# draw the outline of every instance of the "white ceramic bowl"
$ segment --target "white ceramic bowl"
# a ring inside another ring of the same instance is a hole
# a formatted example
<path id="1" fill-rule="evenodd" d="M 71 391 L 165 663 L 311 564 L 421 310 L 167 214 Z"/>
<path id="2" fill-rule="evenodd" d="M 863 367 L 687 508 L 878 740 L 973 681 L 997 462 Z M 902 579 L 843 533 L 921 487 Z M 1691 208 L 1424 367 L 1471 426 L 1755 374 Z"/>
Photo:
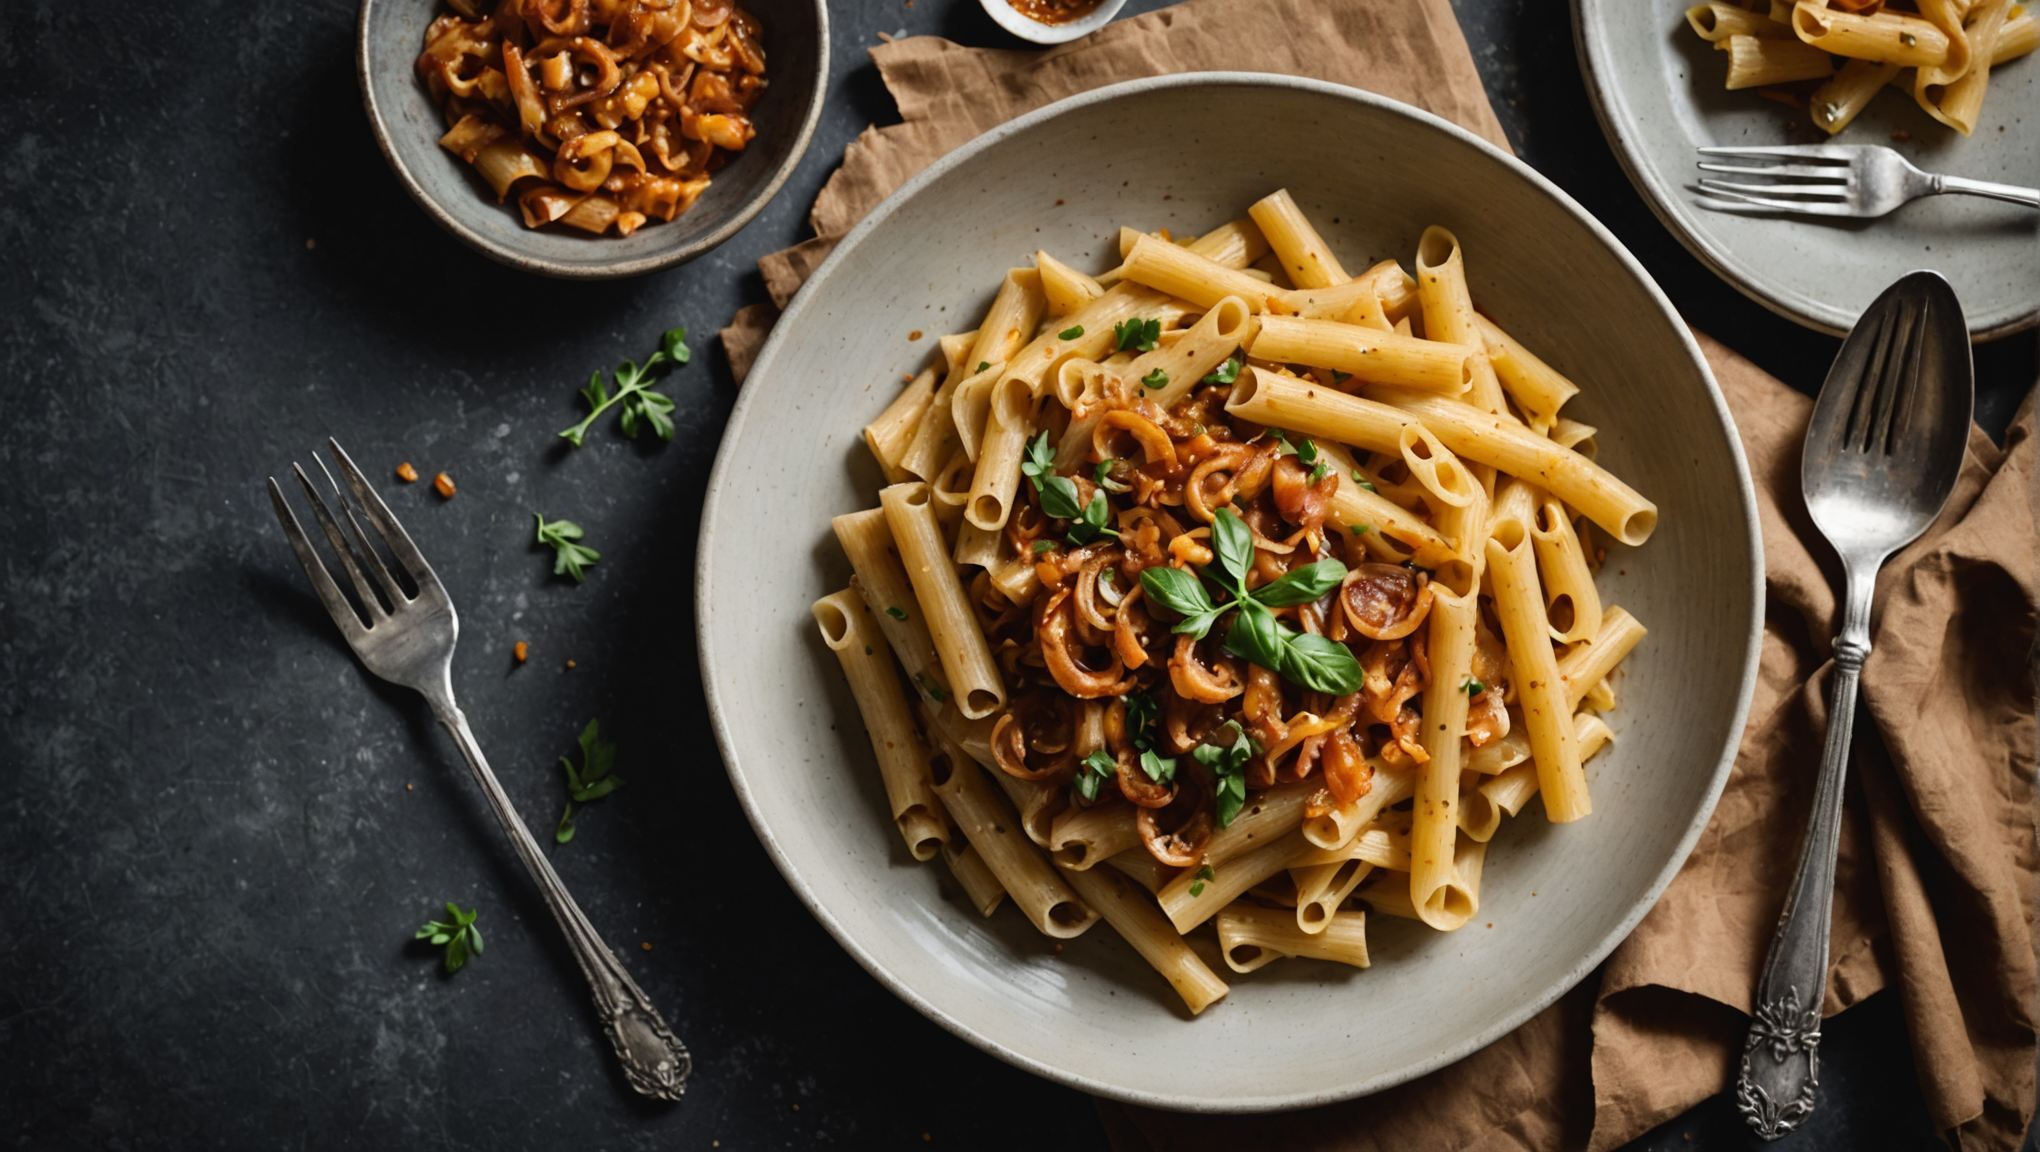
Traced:
<path id="1" fill-rule="evenodd" d="M 1078 19 L 1060 24 L 1045 24 L 1023 15 L 1006 0 L 981 0 L 981 6 L 994 21 L 1007 31 L 1030 42 L 1047 45 L 1064 43 L 1089 34 L 1107 25 L 1124 6 L 1125 0 L 1102 0 L 1095 9 Z"/>
<path id="2" fill-rule="evenodd" d="M 1618 242 L 1553 185 L 1491 146 L 1433 116 L 1365 93 L 1314 81 L 1231 73 L 1180 75 L 1115 85 L 1052 105 L 987 133 L 914 178 L 859 225 L 796 297 L 758 358 L 729 422 L 703 510 L 696 591 L 705 691 L 731 778 L 763 842 L 794 888 L 846 949 L 893 991 L 970 1042 L 1044 1076 L 1125 1101 L 1184 1110 L 1247 1111 L 1301 1107 L 1380 1090 L 1457 1059 L 1510 1031 L 1579 980 L 1629 932 L 1685 859 L 1725 781 L 1753 682 L 1761 617 L 1761 556 L 1752 489 L 1727 411 L 1696 346 L 1660 291 Z M 1351 268 L 1411 252 L 1427 223 L 1451 226 L 1464 243 L 1475 300 L 1585 388 L 1567 412 L 1599 426 L 1600 460 L 1659 503 L 1662 523 L 1645 547 L 1611 553 L 1600 586 L 1652 629 L 1624 678 L 1614 746 L 1590 763 L 1594 815 L 1568 827 L 1549 825 L 1534 806 L 1493 842 L 1477 920 L 1450 936 L 1383 917 L 1370 921 L 1374 966 L 1366 972 L 1292 960 L 1235 981 L 1231 996 L 1190 1021 L 1171 990 L 1105 925 L 1055 953 L 1008 907 L 987 920 L 939 893 L 941 867 L 913 864 L 892 827 L 869 747 L 836 661 L 820 642 L 808 605 L 849 577 L 828 518 L 875 504 L 880 478 L 858 434 L 931 351 L 935 334 L 972 327 L 1006 268 L 1027 264 L 1036 247 L 1095 268 L 1123 223 L 1195 232 L 1240 215 L 1253 200 L 1286 184 Z M 1096 131 L 1107 124 L 1143 124 L 1142 133 Z"/>
<path id="3" fill-rule="evenodd" d="M 2040 324 L 2040 212 L 2011 204 L 1952 194 L 1915 201 L 1878 220 L 1830 219 L 1709 209 L 1701 204 L 1697 147 L 1789 144 L 1827 137 L 1809 129 L 1807 115 L 1746 90 L 1726 91 L 1726 56 L 1691 31 L 1682 4 L 1648 0 L 1573 0 L 1574 28 L 1580 64 L 1602 126 L 1630 178 L 1668 229 L 1700 260 L 1752 299 L 1805 326 L 1842 336 L 1880 292 L 1910 270 L 1938 270 L 1956 287 L 1974 340 L 1995 339 Z M 1980 124 L 1969 138 L 1929 118 L 1903 91 L 1883 91 L 1834 142 L 1890 145 L 1926 171 L 2025 186 L 2040 182 L 2040 120 L 2031 111 L 2040 96 L 2040 59 L 2024 58 L 1993 69 Z M 1910 140 L 1894 143 L 1891 133 L 1903 130 Z"/>

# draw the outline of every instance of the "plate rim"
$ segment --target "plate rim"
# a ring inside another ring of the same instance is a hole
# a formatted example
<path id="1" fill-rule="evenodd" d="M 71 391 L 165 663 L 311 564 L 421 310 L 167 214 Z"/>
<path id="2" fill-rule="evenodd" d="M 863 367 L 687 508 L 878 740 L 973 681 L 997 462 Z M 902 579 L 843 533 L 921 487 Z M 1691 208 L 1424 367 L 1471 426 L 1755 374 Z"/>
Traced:
<path id="1" fill-rule="evenodd" d="M 1662 226 L 1711 272 L 1751 300 L 1786 319 L 1823 334 L 1839 338 L 1846 336 L 1859 317 L 1813 301 L 1809 311 L 1767 285 L 1755 269 L 1744 265 L 1726 247 L 1711 242 L 1694 223 L 1699 217 L 1684 213 L 1662 173 L 1645 164 L 1628 139 L 1628 126 L 1620 123 L 1609 107 L 1611 89 L 1604 85 L 1596 63 L 1611 51 L 1606 42 L 1606 4 L 1622 0 L 1573 0 L 1570 6 L 1575 53 L 1595 117 L 1626 176 Z M 1992 342 L 2040 326 L 2040 302 L 2033 309 L 1969 330 L 1971 344 Z"/>
<path id="2" fill-rule="evenodd" d="M 757 837 L 791 888 L 830 935 L 883 986 L 943 1028 L 1002 1060 L 1054 1082 L 1128 1104 L 1180 1112 L 1217 1114 L 1286 1111 L 1371 1095 L 1456 1062 L 1511 1033 L 1573 988 L 1599 965 L 1655 905 L 1708 825 L 1734 764 L 1754 691 L 1761 649 L 1764 593 L 1764 553 L 1755 489 L 1739 434 L 1718 383 L 1690 330 L 1647 270 L 1610 231 L 1554 183 L 1500 148 L 1434 114 L 1363 90 L 1319 80 L 1272 74 L 1227 71 L 1178 73 L 1130 80 L 1067 97 L 998 125 L 931 163 L 888 196 L 847 233 L 785 309 L 746 376 L 746 384 L 767 375 L 815 297 L 805 286 L 824 281 L 860 242 L 923 188 L 1011 136 L 1070 111 L 1150 91 L 1197 87 L 1281 87 L 1362 104 L 1412 120 L 1472 146 L 1524 177 L 1588 229 L 1645 288 L 1650 299 L 1673 329 L 1700 375 L 1735 467 L 1737 504 L 1753 563 L 1748 577 L 1749 610 L 1730 738 L 1718 756 L 1702 802 L 1664 864 L 1622 918 L 1555 981 L 1497 1015 L 1488 1027 L 1404 1067 L 1327 1090 L 1241 1097 L 1157 1092 L 1118 1085 L 1055 1067 L 953 1018 L 877 961 L 819 900 L 768 826 L 747 781 L 720 693 L 720 655 L 708 637 L 714 585 L 712 540 L 720 528 L 722 497 L 738 465 L 733 445 L 749 419 L 759 388 L 743 386 L 731 411 L 703 497 L 695 571 L 695 633 L 704 696 L 725 769 Z"/>

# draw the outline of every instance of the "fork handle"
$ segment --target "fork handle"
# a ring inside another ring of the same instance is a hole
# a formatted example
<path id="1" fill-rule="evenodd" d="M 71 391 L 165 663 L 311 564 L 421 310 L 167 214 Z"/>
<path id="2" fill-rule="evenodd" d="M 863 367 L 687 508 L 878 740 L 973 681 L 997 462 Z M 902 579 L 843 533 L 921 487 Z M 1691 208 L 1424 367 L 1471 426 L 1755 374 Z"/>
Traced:
<path id="1" fill-rule="evenodd" d="M 1797 866 L 1756 991 L 1755 1006 L 1740 1065 L 1736 1094 L 1737 1109 L 1760 1137 L 1772 1141 L 1799 1127 L 1815 1110 L 1822 1006 L 1826 988 L 1835 870 L 1844 785 L 1856 711 L 1861 670 L 1870 650 L 1868 620 L 1875 565 L 1867 573 L 1849 568 L 1843 626 L 1835 645 L 1827 727 L 1812 814 Z"/>
<path id="2" fill-rule="evenodd" d="M 1982 196 L 2019 204 L 2030 207 L 2040 208 L 2040 189 L 2031 188 L 1945 175 L 1937 175 L 1932 178 L 1935 182 L 1933 193 L 1957 193 Z"/>
<path id="3" fill-rule="evenodd" d="M 450 689 L 443 699 L 431 698 L 435 718 L 451 733 L 500 822 L 556 920 L 589 983 L 602 1024 L 632 1087 L 644 1095 L 667 1100 L 680 1100 L 691 1068 L 691 1056 L 580 910 L 514 808 L 486 760 L 462 712 L 453 704 Z"/>

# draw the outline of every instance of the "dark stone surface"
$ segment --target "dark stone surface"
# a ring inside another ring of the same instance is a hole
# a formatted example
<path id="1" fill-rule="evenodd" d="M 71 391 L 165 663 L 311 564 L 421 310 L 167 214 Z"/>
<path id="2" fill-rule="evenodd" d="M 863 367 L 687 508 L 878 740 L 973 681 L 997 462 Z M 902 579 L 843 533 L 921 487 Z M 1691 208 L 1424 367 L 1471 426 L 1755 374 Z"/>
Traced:
<path id="1" fill-rule="evenodd" d="M 970 0 L 837 3 L 833 99 L 798 175 L 748 231 L 697 264 L 635 282 L 569 286 L 500 270 L 440 233 L 399 191 L 366 131 L 351 71 L 351 3 L 13 4 L 0 25 L 0 102 L 9 123 L 0 207 L 0 534 L 0 1145 L 28 1148 L 281 1147 L 853 1147 L 1102 1148 L 1104 1139 L 1086 1097 L 1013 1070 L 931 1025 L 858 969 L 793 898 L 752 836 L 721 771 L 698 688 L 689 593 L 698 503 L 734 385 L 710 334 L 742 304 L 764 298 L 754 259 L 805 236 L 805 209 L 856 131 L 897 117 L 863 51 L 879 33 L 939 33 L 969 44 L 1009 44 Z M 388 493 L 451 589 L 466 624 L 455 684 L 476 731 L 522 811 L 549 828 L 563 797 L 556 760 L 591 716 L 619 743 L 624 790 L 587 810 L 555 865 L 700 1060 L 686 1104 L 668 1109 L 632 1097 L 597 1037 L 578 973 L 450 747 L 415 698 L 366 676 L 345 650 L 277 533 L 260 484 L 331 434 L 380 478 L 402 459 L 459 482 L 455 500 L 391 484 Z M 1491 94 L 1519 151 L 1610 223 L 1691 317 L 1802 389 L 1818 383 L 1836 343 L 1777 320 L 1707 274 L 1658 227 L 1614 164 L 1585 104 L 1561 4 L 1464 0 L 1458 4 Z M 1887 996 L 1845 1016 L 1830 1033 L 1828 1099 L 1801 1147 L 1932 1147 L 1895 1004 Z M 696 362 L 669 380 L 682 431 L 671 446 L 623 441 L 608 421 L 575 453 L 551 435 L 579 417 L 574 392 L 592 368 L 644 355 L 673 323 L 693 330 Z M 479 906 L 488 952 L 451 979 L 410 936 L 446 899 Z M 555 579 L 529 539 L 532 511 L 578 520 L 605 556 L 583 587 Z M 2032 340 L 1978 350 L 1982 414 L 1999 429 L 2035 375 Z M 1717 1099 L 1638 1146 L 1743 1148 L 1749 1143 Z"/>

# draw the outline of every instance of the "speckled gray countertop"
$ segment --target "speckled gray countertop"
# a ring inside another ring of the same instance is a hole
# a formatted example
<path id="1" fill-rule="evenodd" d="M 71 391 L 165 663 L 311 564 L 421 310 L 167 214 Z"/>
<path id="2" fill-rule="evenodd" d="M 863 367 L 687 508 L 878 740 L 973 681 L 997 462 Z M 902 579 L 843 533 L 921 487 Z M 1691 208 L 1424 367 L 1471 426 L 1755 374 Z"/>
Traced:
<path id="1" fill-rule="evenodd" d="M 938 33 L 967 44 L 1012 46 L 970 0 L 843 0 L 835 9 L 833 94 L 808 156 L 774 205 L 732 242 L 694 265 L 624 284 L 558 284 L 499 269 L 444 236 L 401 194 L 366 130 L 351 70 L 352 4 L 334 1 L 267 5 L 11 4 L 1 25 L 0 418 L 0 1145 L 25 1148 L 868 1148 L 1103 1148 L 1088 1099 L 1007 1067 L 926 1022 L 860 971 L 791 896 L 751 834 L 720 768 L 697 683 L 690 587 L 699 498 L 735 387 L 711 333 L 763 292 L 755 258 L 804 237 L 807 206 L 858 130 L 898 118 L 863 50 L 880 34 Z M 260 484 L 332 434 L 379 477 L 404 459 L 459 483 L 450 502 L 419 486 L 385 488 L 453 593 L 465 625 L 454 677 L 463 705 L 509 791 L 534 825 L 552 826 L 564 795 L 557 760 L 592 716 L 618 744 L 623 790 L 584 811 L 574 843 L 550 850 L 558 870 L 699 1059 L 686 1103 L 668 1108 L 634 1098 L 608 1059 L 572 961 L 446 740 L 414 697 L 369 678 L 348 655 L 283 544 Z M 1562 5 L 1546 0 L 1457 0 L 1486 83 L 1516 149 L 1603 218 L 1657 276 L 1687 316 L 1799 388 L 1817 386 L 1836 344 L 1771 316 L 1707 274 L 1659 227 L 1620 173 L 1587 108 Z M 1884 995 L 1838 1019 L 1823 1042 L 1825 1103 L 1796 1148 L 1933 1147 L 1894 999 Z M 692 330 L 695 362 L 669 379 L 680 431 L 672 445 L 622 440 L 608 421 L 576 452 L 552 435 L 579 418 L 575 392 L 592 369 L 643 356 L 672 325 Z M 1978 350 L 1981 419 L 1998 431 L 2036 375 L 2034 341 L 2023 337 Z M 451 979 L 410 935 L 448 899 L 480 908 L 487 953 Z M 557 579 L 530 540 L 532 511 L 579 521 L 603 556 L 584 586 Z M 1749 1146 L 1719 1099 L 1641 1140 L 1650 1149 Z"/>

